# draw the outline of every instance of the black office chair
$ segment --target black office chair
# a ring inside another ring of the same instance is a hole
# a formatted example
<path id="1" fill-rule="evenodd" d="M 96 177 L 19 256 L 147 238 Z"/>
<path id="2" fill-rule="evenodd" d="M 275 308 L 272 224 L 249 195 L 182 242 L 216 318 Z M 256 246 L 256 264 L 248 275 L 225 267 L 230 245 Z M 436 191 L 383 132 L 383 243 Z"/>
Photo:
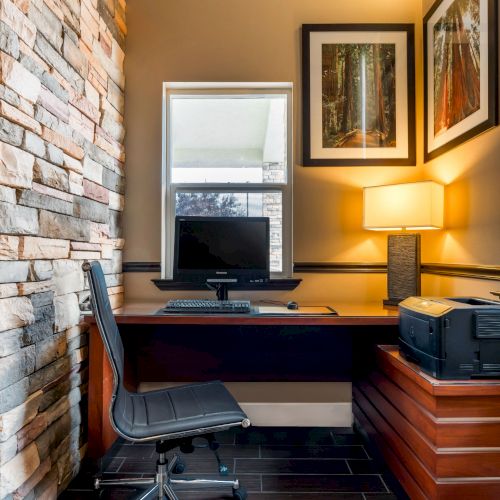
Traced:
<path id="1" fill-rule="evenodd" d="M 248 427 L 250 423 L 249 419 L 223 384 L 219 381 L 196 383 L 170 388 L 142 393 L 129 392 L 123 385 L 124 363 L 124 349 L 108 297 L 104 276 L 99 262 L 84 262 L 82 268 L 87 274 L 89 283 L 92 309 L 113 371 L 113 390 L 110 407 L 110 416 L 111 424 L 117 434 L 130 441 L 137 442 L 156 441 L 156 450 L 158 454 L 156 473 L 154 478 L 121 479 L 107 480 L 95 479 L 95 487 L 108 486 L 150 486 L 137 498 L 143 500 L 153 498 L 179 500 L 173 490 L 173 485 L 209 487 L 220 486 L 232 486 L 233 498 L 243 500 L 247 497 L 246 492 L 237 480 L 181 479 L 172 479 L 172 473 L 183 471 L 184 465 L 175 454 L 167 464 L 166 454 L 178 446 L 184 452 L 191 452 L 195 449 L 191 441 L 195 436 L 207 439 L 209 447 L 216 452 L 218 446 L 214 438 L 214 433 L 238 426 Z"/>

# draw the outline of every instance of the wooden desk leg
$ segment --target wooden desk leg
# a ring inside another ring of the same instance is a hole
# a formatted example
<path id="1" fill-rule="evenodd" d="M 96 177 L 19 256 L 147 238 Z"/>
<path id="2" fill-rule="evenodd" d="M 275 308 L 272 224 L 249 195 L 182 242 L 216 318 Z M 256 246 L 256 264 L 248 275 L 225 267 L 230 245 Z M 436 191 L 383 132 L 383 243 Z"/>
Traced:
<path id="1" fill-rule="evenodd" d="M 105 351 L 104 346 L 97 325 L 93 324 L 90 329 L 89 338 L 89 377 L 88 400 L 88 443 L 87 456 L 94 459 L 102 457 L 116 439 L 117 435 L 112 428 L 109 419 L 109 404 L 111 399 L 113 383 L 113 376 L 112 369 Z"/>

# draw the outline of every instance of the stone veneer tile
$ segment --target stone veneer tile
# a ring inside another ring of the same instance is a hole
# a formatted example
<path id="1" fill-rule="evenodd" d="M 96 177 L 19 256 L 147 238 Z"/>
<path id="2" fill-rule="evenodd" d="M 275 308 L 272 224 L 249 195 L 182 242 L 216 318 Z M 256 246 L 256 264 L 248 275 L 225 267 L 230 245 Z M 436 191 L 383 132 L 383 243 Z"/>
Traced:
<path id="1" fill-rule="evenodd" d="M 29 263 L 25 262 L 9 260 L 5 261 L 1 260 L 0 263 L 0 283 L 14 283 L 26 281 L 28 276 L 29 270 Z"/>
<path id="2" fill-rule="evenodd" d="M 0 415 L 0 441 L 5 441 L 12 436 L 23 427 L 32 421 L 36 416 L 38 412 L 38 408 L 43 395 L 43 391 L 37 391 L 28 397 L 28 399 L 22 404 Z"/>
<path id="3" fill-rule="evenodd" d="M 22 144 L 23 140 L 24 129 L 18 125 L 11 122 L 0 116 L 0 140 L 11 145 L 15 146 L 19 146 Z"/>
<path id="4" fill-rule="evenodd" d="M 26 481 L 15 491 L 14 498 L 25 498 L 40 482 L 50 471 L 51 467 L 51 461 L 49 457 L 39 464 L 33 475 Z M 56 496 L 43 496 L 39 495 L 35 497 L 39 500 L 52 500 Z M 56 491 L 57 494 L 57 488 Z"/>
<path id="5" fill-rule="evenodd" d="M 50 187 L 45 185 L 33 182 L 32 188 L 34 189 L 32 190 L 50 197 L 57 198 L 68 202 L 72 202 L 73 198 L 72 194 L 67 193 Z M 58 210 L 53 210 L 56 211 Z"/>
<path id="6" fill-rule="evenodd" d="M 2 466 L 0 466 L 0 498 L 2 498 L 19 487 L 30 478 L 40 465 L 40 459 L 36 445 L 32 443 L 8 462 Z"/>
<path id="7" fill-rule="evenodd" d="M 61 148 L 64 152 L 73 157 L 77 159 L 82 159 L 84 156 L 84 152 L 82 148 L 69 138 L 64 136 L 59 133 L 52 130 L 44 126 L 42 136 L 46 141 L 51 143 Z"/>
<path id="8" fill-rule="evenodd" d="M 69 241 L 65 240 L 41 238 L 39 237 L 28 237 L 21 237 L 21 243 L 19 247 L 19 259 L 61 259 L 69 257 Z"/>
<path id="9" fill-rule="evenodd" d="M 25 297 L 14 297 L 10 298 L 0 299 L 0 316 L 2 320 L 0 323 L 0 331 L 8 330 L 31 324 L 34 320 L 33 307 L 31 302 Z"/>
<path id="10" fill-rule="evenodd" d="M 34 235 L 38 233 L 39 229 L 37 214 L 37 210 L 32 208 L 9 204 L 10 203 L 0 202 L 0 226 L 4 234 L 23 234 Z"/>
<path id="11" fill-rule="evenodd" d="M 12 188 L 5 186 L 0 185 L 0 201 L 4 201 L 13 204 L 17 203 L 16 202 L 16 190 Z"/>
<path id="12" fill-rule="evenodd" d="M 0 358 L 3 358 L 12 354 L 20 350 L 21 348 L 21 340 L 23 329 L 21 328 L 17 328 L 8 331 L 0 332 Z M 0 285 L 1 290 L 2 285 Z"/>
<path id="13" fill-rule="evenodd" d="M 33 175 L 34 156 L 33 155 L 11 145 L 0 142 L 0 183 L 9 186 L 17 188 L 27 188 L 31 187 Z"/>
<path id="14" fill-rule="evenodd" d="M 29 131 L 26 131 L 24 136 L 22 148 L 38 157 L 45 157 L 46 152 L 46 148 L 45 143 L 39 136 Z"/>
<path id="15" fill-rule="evenodd" d="M 102 185 L 103 181 L 103 166 L 99 163 L 93 160 L 88 156 L 86 156 L 83 162 L 83 169 L 82 171 L 84 178 L 94 182 Z"/>
<path id="16" fill-rule="evenodd" d="M 39 158 L 37 158 L 35 162 L 33 176 L 33 180 L 37 182 L 61 191 L 69 191 L 69 183 L 67 171 L 59 167 Z"/>
<path id="17" fill-rule="evenodd" d="M 0 234 L 0 260 L 15 260 L 18 258 L 19 250 L 19 238 L 16 236 L 4 235 Z"/>
<path id="18" fill-rule="evenodd" d="M 36 260 L 31 262 L 30 275 L 30 279 L 36 281 L 42 281 L 50 279 L 53 277 L 53 266 L 52 261 L 48 260 Z M 31 299 L 33 303 L 34 296 L 32 296 Z"/>
<path id="19" fill-rule="evenodd" d="M 17 451 L 17 445 L 18 445 L 16 436 L 12 436 L 11 438 L 4 442 L 0 442 L 0 466 L 5 463 L 9 461 L 16 455 Z"/>
<path id="20" fill-rule="evenodd" d="M 40 210 L 39 218 L 40 226 L 39 235 L 47 238 L 66 239 L 81 241 L 89 241 L 90 237 L 90 228 L 88 220 L 81 219 L 60 214 L 49 212 L 44 210 Z M 0 212 L 0 221 L 1 219 L 1 210 Z"/>
<path id="21" fill-rule="evenodd" d="M 21 192 L 18 200 L 18 204 L 21 205 L 48 210 L 67 215 L 73 215 L 73 206 L 71 202 L 60 199 L 60 196 L 55 197 L 40 193 L 34 190 L 25 190 Z M 67 194 L 60 191 L 54 190 L 52 191 L 56 193 Z"/>
<path id="22" fill-rule="evenodd" d="M 109 202 L 109 191 L 105 188 L 99 185 L 84 178 L 83 181 L 83 186 L 84 196 L 92 199 L 101 203 L 108 204 Z"/>
<path id="23" fill-rule="evenodd" d="M 0 299 L 8 298 L 10 297 L 14 297 L 18 295 L 18 291 L 17 284 L 15 283 L 0 283 Z M 2 334 L 2 339 L 4 339 L 3 335 Z M 0 354 L 1 352 L 1 347 L 0 349 Z M 1 358 L 1 353 L 0 356 Z"/>
<path id="24" fill-rule="evenodd" d="M 81 269 L 81 262 L 65 259 L 53 260 L 53 266 L 55 289 L 56 296 L 59 296 L 83 290 L 85 285 L 84 276 Z"/>
<path id="25" fill-rule="evenodd" d="M 44 292 L 52 290 L 54 286 L 52 280 L 44 280 L 46 281 L 29 282 L 21 283 L 17 283 L 18 293 L 22 296 L 30 295 Z"/>
<path id="26" fill-rule="evenodd" d="M 33 132 L 41 135 L 41 127 L 39 123 L 34 119 L 30 116 L 11 105 L 3 101 L 0 101 L 0 114 L 12 122 L 16 123 Z"/>
<path id="27" fill-rule="evenodd" d="M 39 79 L 23 67 L 23 66 L 10 56 L 0 51 L 0 82 L 11 88 L 20 95 L 30 102 L 34 103 L 37 101 L 41 88 L 41 84 Z"/>
<path id="28" fill-rule="evenodd" d="M 38 102 L 48 111 L 65 122 L 69 122 L 69 112 L 67 102 L 65 102 L 58 97 L 52 92 L 44 86 L 42 85 Z"/>
<path id="29" fill-rule="evenodd" d="M 35 350 L 34 346 L 28 346 L 13 354 L 2 359 L 2 363 L 0 365 L 0 391 L 14 384 L 34 372 L 35 366 Z M 4 427 L 2 423 L 0 427 Z"/>

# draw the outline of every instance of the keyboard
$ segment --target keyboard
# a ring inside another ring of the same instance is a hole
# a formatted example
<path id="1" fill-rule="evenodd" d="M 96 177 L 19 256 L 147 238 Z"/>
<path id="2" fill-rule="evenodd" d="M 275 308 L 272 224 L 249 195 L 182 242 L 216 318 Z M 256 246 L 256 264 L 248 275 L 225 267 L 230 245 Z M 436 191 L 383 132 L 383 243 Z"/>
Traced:
<path id="1" fill-rule="evenodd" d="M 221 300 L 223 301 L 204 299 L 176 299 L 174 300 L 169 300 L 163 309 L 163 312 L 172 313 L 199 313 L 203 314 L 218 313 L 226 314 L 229 313 L 250 313 L 251 311 L 250 301 L 246 300 Z"/>

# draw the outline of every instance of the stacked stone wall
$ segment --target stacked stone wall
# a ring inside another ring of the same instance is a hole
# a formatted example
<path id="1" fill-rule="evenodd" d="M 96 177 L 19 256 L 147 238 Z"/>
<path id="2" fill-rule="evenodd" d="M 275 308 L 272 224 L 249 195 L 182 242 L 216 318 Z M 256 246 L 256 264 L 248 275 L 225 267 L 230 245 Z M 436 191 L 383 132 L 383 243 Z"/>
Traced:
<path id="1" fill-rule="evenodd" d="M 84 260 L 100 260 L 103 266 L 112 303 L 116 308 L 122 301 L 121 248 L 120 219 L 124 197 L 124 129 L 123 122 L 124 80 L 125 0 L 0 0 L 0 498 L 55 498 L 76 474 L 85 451 L 88 340 L 85 326 L 81 321 L 80 305 L 88 298 L 87 285 L 80 267 Z"/>

